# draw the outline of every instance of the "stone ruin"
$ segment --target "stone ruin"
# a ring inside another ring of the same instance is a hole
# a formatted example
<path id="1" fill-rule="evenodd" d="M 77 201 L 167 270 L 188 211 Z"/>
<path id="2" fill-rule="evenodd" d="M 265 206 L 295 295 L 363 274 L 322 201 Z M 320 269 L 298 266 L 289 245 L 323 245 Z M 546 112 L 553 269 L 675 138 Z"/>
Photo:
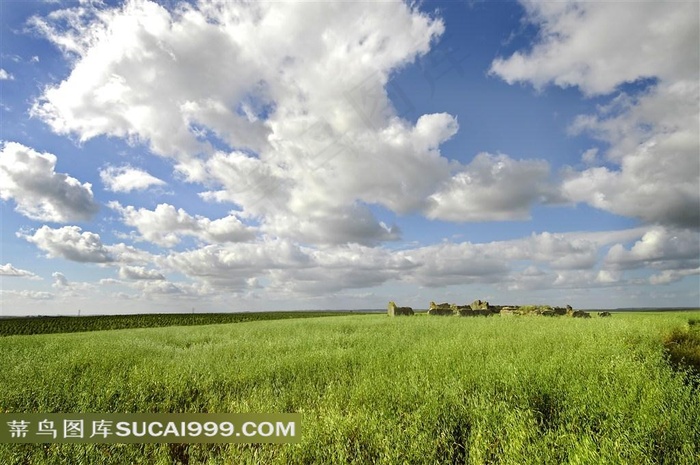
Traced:
<path id="1" fill-rule="evenodd" d="M 474 316 L 491 316 L 497 313 L 496 311 L 496 307 L 492 306 L 486 301 L 476 300 L 469 305 L 463 306 L 452 305 L 458 315 L 463 317 Z"/>
<path id="2" fill-rule="evenodd" d="M 457 315 L 465 317 L 474 316 L 490 316 L 499 315 L 504 317 L 517 315 L 554 317 L 557 316 L 567 316 L 577 318 L 590 318 L 591 315 L 587 312 L 581 310 L 575 311 L 569 304 L 565 307 L 552 307 L 548 305 L 535 305 L 513 306 L 491 305 L 488 301 L 476 300 L 468 305 L 459 305 L 447 303 L 436 304 L 435 302 L 430 302 L 428 315 L 447 316 Z"/>
<path id="3" fill-rule="evenodd" d="M 489 316 L 499 315 L 504 317 L 513 316 L 543 316 L 547 317 L 566 316 L 574 318 L 591 318 L 590 313 L 580 310 L 574 310 L 569 304 L 564 307 L 552 307 L 548 305 L 532 305 L 514 306 L 492 305 L 487 301 L 477 300 L 468 305 L 459 305 L 448 303 L 436 303 L 431 301 L 429 306 L 428 315 L 437 316 L 460 316 L 464 317 Z M 415 313 L 411 307 L 399 307 L 392 301 L 388 304 L 387 314 L 390 316 L 397 316 L 404 315 L 411 316 Z M 610 312 L 598 312 L 599 317 L 607 317 L 611 316 Z"/>
<path id="4" fill-rule="evenodd" d="M 450 303 L 445 303 L 437 304 L 431 301 L 428 312 L 429 315 L 448 316 L 454 315 L 454 311 Z"/>
<path id="5" fill-rule="evenodd" d="M 492 306 L 486 301 L 476 300 L 470 304 L 469 307 L 473 310 L 489 310 L 494 308 L 496 308 Z"/>
<path id="6" fill-rule="evenodd" d="M 396 305 L 394 301 L 390 301 L 388 305 L 387 312 L 389 316 L 402 316 L 400 315 L 409 316 L 413 316 L 415 311 L 410 307 L 400 307 Z"/>
<path id="7" fill-rule="evenodd" d="M 591 315 L 587 312 L 580 310 L 576 311 L 573 311 L 571 315 L 572 317 L 577 318 L 591 318 Z"/>
<path id="8" fill-rule="evenodd" d="M 428 313 L 429 315 L 446 316 L 458 315 L 461 316 L 490 316 L 496 313 L 496 307 L 491 306 L 487 301 L 476 300 L 472 304 L 460 306 L 455 304 L 445 303 L 437 304 L 434 302 L 430 302 Z"/>

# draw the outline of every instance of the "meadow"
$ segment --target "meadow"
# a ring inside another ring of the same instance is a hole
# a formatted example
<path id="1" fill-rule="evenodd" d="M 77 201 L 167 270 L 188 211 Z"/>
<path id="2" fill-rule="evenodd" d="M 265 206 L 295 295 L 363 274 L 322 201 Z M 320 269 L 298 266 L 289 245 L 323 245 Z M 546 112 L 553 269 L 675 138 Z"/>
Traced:
<path id="1" fill-rule="evenodd" d="M 0 444 L 0 464 L 271 464 L 337 464 L 341 463 L 382 464 L 700 464 L 700 392 L 696 376 L 681 354 L 674 358 L 669 351 L 682 346 L 691 356 L 700 312 L 616 313 L 610 318 L 581 319 L 532 317 L 463 318 L 422 316 L 389 318 L 385 315 L 351 315 L 323 318 L 252 321 L 246 323 L 115 330 L 64 334 L 18 335 L 0 338 L 0 412 L 302 412 L 302 441 L 298 444 Z"/>

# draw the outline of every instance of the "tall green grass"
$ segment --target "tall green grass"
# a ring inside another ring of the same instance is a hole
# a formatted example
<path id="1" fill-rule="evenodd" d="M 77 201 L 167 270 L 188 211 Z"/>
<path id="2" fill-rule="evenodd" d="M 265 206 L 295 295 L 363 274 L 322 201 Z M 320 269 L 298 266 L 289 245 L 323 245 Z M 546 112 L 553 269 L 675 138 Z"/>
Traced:
<path id="1" fill-rule="evenodd" d="M 674 328 L 672 332 L 666 335 L 664 339 L 664 344 L 669 355 L 670 362 L 679 369 L 686 369 L 698 376 L 697 383 L 700 384 L 700 319 L 690 319 L 687 326 L 682 326 Z"/>
<path id="2" fill-rule="evenodd" d="M 187 445 L 165 444 L 129 445 L 0 445 L 0 464 L 85 463 L 121 464 L 339 463 L 434 464 L 453 463 L 568 464 L 700 464 L 700 395 L 684 374 L 668 364 L 662 337 L 688 322 L 689 313 L 615 315 L 611 318 L 576 319 L 520 318 L 440 318 L 423 315 L 407 318 L 389 318 L 384 315 L 364 315 L 317 319 L 253 322 L 248 324 L 148 329 L 52 335 L 12 336 L 0 339 L 0 412 L 302 412 L 302 443 L 291 445 Z"/>

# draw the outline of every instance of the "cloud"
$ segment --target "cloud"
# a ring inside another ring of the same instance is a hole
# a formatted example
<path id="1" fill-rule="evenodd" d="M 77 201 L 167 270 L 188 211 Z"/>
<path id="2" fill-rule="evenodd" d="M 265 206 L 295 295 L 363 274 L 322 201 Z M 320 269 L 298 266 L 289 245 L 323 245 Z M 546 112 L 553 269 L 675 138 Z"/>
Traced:
<path id="1" fill-rule="evenodd" d="M 43 291 L 21 290 L 22 291 L 0 289 L 0 295 L 4 301 L 6 298 L 17 298 L 35 300 L 50 300 L 54 298 L 54 294 L 47 292 Z"/>
<path id="2" fill-rule="evenodd" d="M 6 263 L 8 264 L 0 265 L 0 276 L 7 277 L 19 277 L 33 279 L 42 279 L 35 274 L 29 271 L 21 269 L 16 268 L 10 263 Z"/>
<path id="3" fill-rule="evenodd" d="M 520 271 L 516 271 L 511 273 L 508 280 L 507 280 L 501 285 L 509 291 L 516 291 L 542 289 L 551 288 L 556 278 L 552 273 L 539 268 L 533 265 L 531 265 Z"/>
<path id="4" fill-rule="evenodd" d="M 94 5 L 82 6 L 87 2 L 80 0 L 81 7 L 72 9 L 56 10 L 49 13 L 47 18 L 35 17 L 30 18 L 27 24 L 30 30 L 51 38 L 55 45 L 69 58 L 74 58 L 84 52 L 94 40 L 98 29 L 90 26 L 90 22 L 96 19 L 100 9 L 90 7 Z"/>
<path id="5" fill-rule="evenodd" d="M 585 290 L 630 284 L 630 282 L 624 279 L 622 272 L 613 270 L 574 269 L 550 271 L 531 266 L 522 271 L 510 274 L 504 282 L 496 284 L 498 288 L 510 291 L 526 291 L 559 289 L 580 290 Z M 559 305 L 564 303 L 560 301 Z"/>
<path id="6" fill-rule="evenodd" d="M 638 218 L 646 222 L 696 229 L 700 227 L 700 158 L 700 116 L 697 109 L 700 102 L 700 66 L 696 43 L 700 42 L 699 5 L 695 2 L 676 3 L 644 2 L 633 5 L 616 2 L 535 2 L 523 1 L 529 20 L 539 27 L 540 33 L 534 46 L 529 52 L 516 52 L 511 57 L 493 60 L 491 72 L 510 83 L 529 82 L 539 89 L 550 83 L 562 87 L 576 86 L 589 96 L 617 94 L 607 103 L 599 105 L 595 114 L 579 115 L 569 128 L 573 135 L 586 134 L 599 139 L 607 149 L 603 157 L 592 149 L 583 154 L 583 162 L 589 165 L 599 161 L 608 166 L 594 166 L 582 171 L 565 170 L 560 193 L 570 201 L 587 203 L 597 208 L 621 215 Z M 623 83 L 635 83 L 628 92 L 619 91 Z"/>
<path id="7" fill-rule="evenodd" d="M 70 287 L 70 284 L 67 278 L 62 273 L 58 272 L 55 272 L 51 274 L 54 279 L 54 283 L 51 286 L 57 289 Z"/>
<path id="8" fill-rule="evenodd" d="M 240 153 L 223 154 L 219 152 L 207 162 L 205 169 L 223 184 L 224 190 L 202 193 L 202 197 L 207 200 L 234 202 L 244 207 L 244 214 L 260 219 L 262 232 L 275 236 L 293 239 L 304 243 L 333 244 L 352 242 L 369 245 L 398 239 L 400 234 L 398 227 L 385 225 L 376 220 L 367 205 L 349 198 L 343 199 L 335 195 L 344 189 L 338 183 L 342 182 L 339 178 L 322 176 L 320 168 L 312 177 L 302 170 L 297 173 L 299 180 L 307 179 L 303 182 L 290 178 L 289 173 L 282 173 L 269 167 L 257 159 Z"/>
<path id="9" fill-rule="evenodd" d="M 502 257 L 490 253 L 491 246 L 466 242 L 457 244 L 453 243 L 438 244 L 401 252 L 401 256 L 415 264 L 415 269 L 401 278 L 416 283 L 422 286 L 435 287 L 457 284 L 471 284 L 481 282 L 493 282 L 508 274 L 508 265 Z"/>
<path id="10" fill-rule="evenodd" d="M 539 89 L 550 83 L 563 87 L 578 87 L 589 95 L 606 94 L 613 92 L 619 84 L 644 78 L 655 77 L 670 81 L 694 79 L 700 66 L 697 48 L 700 37 L 698 21 L 698 4 L 694 2 L 671 3 L 659 2 L 641 2 L 631 6 L 624 2 L 542 2 L 531 0 L 522 0 L 529 21 L 540 27 L 537 41 L 529 52 L 517 52 L 507 58 L 498 58 L 492 63 L 491 72 L 509 83 L 529 82 Z"/>
<path id="11" fill-rule="evenodd" d="M 98 234 L 87 231 L 82 232 L 81 228 L 77 226 L 66 226 L 55 229 L 45 225 L 31 234 L 20 230 L 16 235 L 34 244 L 41 250 L 46 252 L 48 258 L 62 258 L 80 263 L 121 264 L 146 264 L 151 263 L 158 257 L 150 253 L 122 243 L 110 245 L 105 245 Z"/>
<path id="12" fill-rule="evenodd" d="M 176 296 L 179 298 L 200 299 L 204 297 L 211 297 L 210 289 L 205 286 L 196 283 L 192 284 L 182 283 L 175 283 L 162 280 L 150 280 L 139 280 L 134 283 L 133 287 L 139 290 L 145 298 L 150 300 L 166 298 L 169 296 Z"/>
<path id="13" fill-rule="evenodd" d="M 679 281 L 687 276 L 700 275 L 700 268 L 696 268 L 694 269 L 672 270 L 663 270 L 661 273 L 653 275 L 649 278 L 649 283 L 653 285 L 664 285 Z"/>
<path id="14" fill-rule="evenodd" d="M 542 160 L 515 160 L 503 154 L 495 155 L 481 152 L 470 163 L 459 170 L 443 188 L 430 197 L 431 205 L 427 212 L 428 218 L 452 221 L 496 221 L 529 219 L 531 205 L 542 201 L 553 189 L 547 185 L 549 174 L 549 164 Z"/>
<path id="15" fill-rule="evenodd" d="M 53 272 L 52 276 L 54 280 L 52 287 L 62 299 L 73 298 L 83 299 L 88 295 L 95 295 L 95 291 L 97 287 L 95 283 L 89 282 L 81 282 L 69 281 L 63 273 L 59 272 Z"/>
<path id="16" fill-rule="evenodd" d="M 559 233 L 540 233 L 519 239 L 478 244 L 467 242 L 457 243 L 447 242 L 420 247 L 396 250 L 358 244 L 332 244 L 319 248 L 302 247 L 287 239 L 264 238 L 261 242 L 216 244 L 154 258 L 158 267 L 177 272 L 217 289 L 238 292 L 251 289 L 251 282 L 271 296 L 297 297 L 340 292 L 346 289 L 372 288 L 383 284 L 404 282 L 423 287 L 442 287 L 451 285 L 495 284 L 512 290 L 579 287 L 609 285 L 612 275 L 621 276 L 612 268 L 601 271 L 602 258 L 607 247 L 639 239 L 649 231 L 646 227 L 617 231 Z"/>
<path id="17" fill-rule="evenodd" d="M 277 293 L 299 297 L 339 292 L 346 289 L 373 288 L 389 281 L 401 279 L 403 273 L 410 273 L 417 265 L 402 255 L 381 248 L 364 246 L 358 244 L 348 244 L 335 246 L 320 250 L 304 250 L 308 257 L 303 268 L 287 267 L 280 267 L 269 272 L 269 292 L 273 295 Z"/>
<path id="18" fill-rule="evenodd" d="M 306 216 L 296 217 L 291 214 L 287 215 L 273 215 L 266 220 L 262 230 L 270 235 L 288 238 L 314 244 L 333 244 L 356 243 L 364 245 L 375 245 L 387 241 L 395 241 L 400 239 L 400 230 L 396 225 L 389 226 L 376 220 L 367 206 L 363 205 L 355 205 L 345 208 L 310 211 Z"/>
<path id="19" fill-rule="evenodd" d="M 597 160 L 597 158 L 599 150 L 598 148 L 592 148 L 587 150 L 582 154 L 581 159 L 586 165 L 590 165 L 594 164 Z"/>
<path id="20" fill-rule="evenodd" d="M 245 135 L 269 131 L 260 124 L 275 103 L 270 101 L 281 90 L 297 90 L 291 96 L 296 101 L 312 84 L 326 84 L 316 89 L 320 93 L 328 90 L 327 69 L 354 71 L 363 78 L 371 72 L 379 72 L 376 80 L 386 79 L 386 68 L 408 61 L 418 52 L 425 52 L 432 37 L 442 31 L 442 24 L 399 3 L 376 6 L 376 14 L 368 15 L 364 6 L 341 3 L 303 4 L 237 4 L 229 2 L 183 6 L 175 13 L 153 2 L 126 1 L 120 8 L 92 10 L 84 7 L 56 11 L 45 18 L 33 18 L 32 23 L 39 32 L 77 58 L 71 76 L 58 86 L 48 88 L 33 110 L 59 132 L 76 132 L 83 141 L 100 134 L 137 138 L 149 141 L 156 152 L 170 155 L 207 148 L 208 144 L 197 139 L 203 126 L 224 136 L 236 135 L 235 146 L 240 146 Z M 201 70 L 207 70 L 207 80 L 200 80 Z M 80 102 L 70 98 L 81 94 L 86 98 Z M 315 69 L 308 64 L 313 62 L 323 64 Z M 94 119 L 97 109 L 103 112 Z"/>
<path id="21" fill-rule="evenodd" d="M 261 232 L 310 244 L 327 245 L 353 243 L 372 246 L 401 238 L 399 228 L 376 220 L 370 207 L 374 204 L 400 214 L 418 213 L 452 222 L 527 219 L 533 204 L 553 200 L 553 189 L 547 185 L 550 165 L 540 160 L 515 160 L 503 155 L 478 154 L 470 164 L 462 166 L 442 156 L 439 147 L 459 130 L 457 118 L 445 113 L 416 115 L 415 124 L 402 117 L 411 102 L 393 104 L 388 86 L 391 73 L 426 53 L 445 28 L 441 21 L 401 2 L 376 4 L 372 13 L 361 5 L 338 2 L 291 4 L 200 4 L 171 12 L 150 2 L 128 2 L 121 8 L 103 9 L 96 15 L 83 8 L 69 10 L 57 15 L 75 26 L 66 30 L 52 26 L 55 18 L 34 19 L 45 36 L 76 55 L 75 66 L 66 81 L 47 88 L 32 110 L 58 133 L 76 133 L 82 141 L 103 134 L 148 143 L 154 152 L 174 159 L 175 168 L 187 181 L 205 184 L 208 189 L 200 194 L 204 200 L 234 203 L 243 217 L 258 220 Z M 170 246 L 178 242 L 178 233 L 166 234 L 163 230 L 149 234 L 157 243 Z M 197 76 L 201 69 L 207 69 L 208 79 L 203 82 Z M 144 230 L 148 227 L 134 217 L 132 225 Z M 129 40 L 112 41 L 116 34 L 128 34 Z M 286 17 L 283 27 L 274 18 Z M 338 79 L 326 79 L 330 72 Z"/>
<path id="22" fill-rule="evenodd" d="M 210 243 L 234 242 L 247 241 L 255 237 L 254 229 L 243 224 L 235 213 L 223 218 L 213 220 L 200 216 L 192 216 L 182 209 L 177 209 L 173 206 L 168 204 L 159 204 L 154 211 L 143 208 L 137 209 L 132 206 L 124 207 L 114 201 L 109 203 L 110 207 L 120 213 L 125 224 L 136 228 L 144 239 L 164 247 L 171 247 L 179 243 L 182 236 L 193 236 Z"/>
<path id="23" fill-rule="evenodd" d="M 337 292 L 346 289 L 373 287 L 401 277 L 402 272 L 411 270 L 416 265 L 404 257 L 383 249 L 355 244 L 337 245 L 318 250 L 301 247 L 287 240 L 268 239 L 264 242 L 216 245 L 206 246 L 197 250 L 172 253 L 158 261 L 159 265 L 185 275 L 220 291 L 235 292 L 258 289 L 265 289 L 269 296 L 296 297 Z"/>
<path id="24" fill-rule="evenodd" d="M 31 219 L 43 221 L 62 222 L 91 219 L 99 209 L 93 198 L 93 194 L 89 183 L 82 184 L 74 178 L 66 174 L 55 172 L 57 157 L 49 153 L 39 153 L 30 148 L 16 142 L 4 142 L 0 154 L 0 198 L 5 201 L 13 199 L 16 205 L 16 210 Z"/>
<path id="25" fill-rule="evenodd" d="M 529 237 L 513 241 L 508 241 L 501 243 L 499 253 L 511 260 L 529 260 L 548 264 L 551 268 L 561 270 L 590 269 L 598 262 L 598 250 L 603 244 L 590 238 L 580 237 L 575 233 L 559 234 L 544 232 L 540 234 L 533 234 Z"/>
<path id="26" fill-rule="evenodd" d="M 628 249 L 621 244 L 616 244 L 609 250 L 605 260 L 606 264 L 614 269 L 631 269 L 649 267 L 659 267 L 671 270 L 678 269 L 697 268 L 700 264 L 700 242 L 696 231 L 684 229 L 674 229 L 659 227 L 653 227 Z"/>
<path id="27" fill-rule="evenodd" d="M 683 230 L 696 222 L 697 189 L 697 56 L 680 63 L 688 50 L 688 14 L 677 31 L 663 25 L 675 19 L 669 8 L 643 4 L 629 15 L 639 21 L 622 21 L 623 8 L 592 3 L 527 3 L 528 18 L 542 28 L 533 49 L 494 61 L 492 72 L 509 82 L 530 82 L 538 88 L 551 84 L 577 87 L 602 102 L 596 110 L 571 122 L 571 135 L 589 135 L 601 142 L 584 153 L 584 170 L 564 169 L 561 186 L 551 179 L 549 162 L 481 152 L 465 165 L 444 157 L 440 147 L 460 130 L 457 117 L 446 113 L 417 114 L 409 96 L 397 99 L 396 73 L 425 55 L 445 31 L 442 19 L 419 11 L 415 3 L 379 2 L 371 6 L 350 2 L 184 2 L 172 11 L 152 1 L 127 1 L 116 7 L 84 4 L 32 19 L 32 26 L 68 55 L 71 67 L 64 80 L 47 86 L 33 104 L 32 113 L 58 134 L 70 134 L 83 141 L 103 135 L 143 145 L 172 164 L 178 178 L 193 184 L 203 200 L 231 204 L 229 215 L 214 220 L 165 202 L 152 209 L 109 203 L 134 237 L 170 249 L 190 238 L 187 250 L 161 250 L 158 255 L 123 244 L 105 245 L 98 235 L 73 226 L 54 230 L 46 226 L 24 237 L 50 256 L 114 266 L 123 285 L 152 299 L 170 296 L 259 295 L 280 299 L 391 285 L 413 288 L 473 284 L 504 290 L 614 286 L 625 281 L 628 269 L 648 266 L 656 272 L 667 265 L 679 273 L 653 279 L 674 279 L 698 264 L 668 245 L 653 253 L 632 244 L 657 231 L 686 237 Z M 534 204 L 582 201 L 611 212 L 642 219 L 647 226 L 624 231 L 533 234 L 519 239 L 480 244 L 447 242 L 420 247 L 401 243 L 401 228 L 378 220 L 376 210 L 457 222 L 527 220 Z M 128 193 L 163 183 L 139 168 L 107 165 L 100 174 L 106 189 Z M 619 51 L 609 45 L 621 29 L 638 42 L 632 48 L 624 37 Z M 632 51 L 649 40 L 649 55 L 643 61 Z M 163 275 L 178 273 L 191 282 L 168 282 Z M 637 81 L 624 94 L 620 84 Z"/>
<path id="28" fill-rule="evenodd" d="M 190 122 L 199 113 L 191 108 L 204 105 L 211 93 L 224 103 L 227 112 L 219 117 L 240 118 L 228 103 L 248 90 L 243 86 L 254 84 L 260 65 L 241 55 L 240 48 L 225 31 L 191 6 L 178 14 L 172 14 L 154 2 L 127 1 L 121 7 L 93 9 L 87 6 L 54 11 L 45 18 L 34 17 L 31 22 L 35 29 L 75 58 L 75 66 L 69 78 L 58 86 L 47 88 L 43 98 L 34 106 L 33 114 L 42 118 L 58 133 L 75 133 L 83 141 L 102 134 L 149 142 L 155 152 L 172 155 L 207 150 L 208 144 L 199 142 Z M 202 70 L 207 70 L 208 77 L 205 83 L 199 77 Z M 77 95 L 82 95 L 83 101 L 72 100 Z"/>
<path id="29" fill-rule="evenodd" d="M 143 267 L 137 266 L 123 266 L 119 268 L 119 275 L 120 279 L 135 280 L 165 280 L 165 277 L 160 273 L 155 270 L 149 270 Z"/>
<path id="30" fill-rule="evenodd" d="M 0 80 L 14 80 L 14 76 L 5 70 L 1 68 L 0 69 Z"/>
<path id="31" fill-rule="evenodd" d="M 100 171 L 100 177 L 107 190 L 114 192 L 130 192 L 134 190 L 145 190 L 152 186 L 165 186 L 165 182 L 151 175 L 145 171 L 127 165 L 119 167 L 110 166 Z"/>
<path id="32" fill-rule="evenodd" d="M 188 181 L 207 185 L 203 199 L 235 203 L 245 216 L 258 219 L 263 231 L 309 243 L 328 244 L 346 242 L 373 244 L 398 238 L 398 229 L 378 222 L 367 206 L 379 205 L 399 213 L 421 212 L 427 207 L 427 199 L 450 175 L 449 161 L 440 155 L 439 146 L 457 132 L 456 118 L 444 113 L 417 115 L 415 124 L 401 117 L 405 108 L 395 108 L 386 87 L 392 73 L 426 53 L 445 28 L 441 21 L 401 2 L 375 4 L 370 12 L 365 5 L 345 2 L 243 4 L 228 2 L 183 5 L 173 13 L 152 2 L 128 2 L 120 7 L 90 11 L 85 5 L 33 20 L 34 28 L 75 57 L 71 74 L 62 82 L 46 88 L 31 112 L 46 122 L 59 134 L 76 134 L 81 141 L 105 134 L 148 144 L 153 152 L 172 159 L 178 172 Z M 347 219 L 361 217 L 363 226 L 352 228 Z M 290 229 L 289 218 L 299 219 L 300 227 Z M 207 71 L 207 80 L 201 80 L 202 69 Z"/>
<path id="33" fill-rule="evenodd" d="M 454 243 L 450 242 L 396 250 L 357 244 L 334 244 L 320 248 L 304 247 L 290 240 L 264 236 L 255 242 L 209 244 L 187 251 L 174 251 L 161 255 L 152 255 L 124 245 L 104 245 L 97 234 L 82 232 L 76 227 L 65 227 L 54 231 L 46 227 L 31 236 L 24 236 L 52 257 L 117 265 L 119 280 L 106 280 L 139 291 L 142 297 L 173 296 L 210 298 L 223 292 L 240 296 L 261 293 L 271 299 L 307 298 L 311 296 L 338 294 L 350 289 L 370 289 L 385 285 L 405 284 L 425 288 L 441 288 L 453 285 L 481 285 L 514 292 L 544 289 L 581 289 L 621 285 L 632 282 L 625 274 L 627 270 L 646 268 L 661 270 L 642 281 L 660 285 L 697 274 L 699 246 L 689 230 L 670 230 L 659 227 L 613 231 L 533 234 L 519 239 L 476 244 L 468 242 Z M 93 291 L 87 283 L 69 283 L 54 273 L 55 288 L 66 292 Z M 166 271 L 183 275 L 190 281 L 171 283 L 163 276 Z M 633 242 L 629 249 L 622 244 Z"/>
<path id="34" fill-rule="evenodd" d="M 156 255 L 150 253 L 132 246 L 128 246 L 122 242 L 117 244 L 104 246 L 111 256 L 115 258 L 115 262 L 122 264 L 146 264 L 151 263 L 155 259 Z"/>
<path id="35" fill-rule="evenodd" d="M 572 286 L 576 276 L 590 283 L 594 282 L 594 271 L 599 262 L 599 257 L 603 248 L 620 240 L 631 240 L 641 237 L 645 230 L 637 228 L 619 231 L 555 233 L 545 232 L 518 239 L 477 244 L 468 242 L 456 243 L 448 242 L 400 251 L 399 255 L 414 264 L 414 268 L 401 275 L 401 279 L 424 286 L 435 287 L 459 284 L 488 283 L 500 284 L 511 290 Z"/>
<path id="36" fill-rule="evenodd" d="M 44 225 L 31 235 L 20 233 L 18 235 L 47 253 L 48 258 L 64 258 L 72 261 L 90 263 L 107 263 L 115 260 L 102 243 L 99 235 L 91 232 L 82 232 L 81 228 L 76 226 L 70 226 L 54 229 Z"/>
<path id="37" fill-rule="evenodd" d="M 621 272 L 617 270 L 600 270 L 596 277 L 596 281 L 603 284 L 615 284 L 619 282 L 621 278 Z"/>
<path id="38" fill-rule="evenodd" d="M 589 133 L 611 146 L 606 155 L 607 159 L 620 168 L 593 167 L 581 172 L 570 170 L 565 173 L 561 188 L 564 196 L 574 202 L 585 202 L 595 207 L 625 216 L 637 217 L 647 222 L 695 228 L 700 227 L 700 157 L 700 116 L 697 109 L 700 102 L 700 85 L 696 80 L 668 84 L 662 83 L 637 97 L 630 97 L 625 94 L 618 96 L 611 107 L 602 109 L 599 115 L 581 115 L 572 124 L 573 133 Z"/>
<path id="39" fill-rule="evenodd" d="M 195 250 L 180 252 L 173 252 L 164 257 L 159 258 L 156 262 L 160 267 L 181 273 L 192 278 L 204 281 L 213 286 L 219 288 L 234 289 L 245 288 L 249 279 L 267 273 L 271 270 L 275 270 L 292 268 L 299 271 L 312 265 L 310 256 L 298 246 L 287 240 L 268 239 L 264 241 L 253 243 L 231 243 L 219 245 L 208 245 Z"/>

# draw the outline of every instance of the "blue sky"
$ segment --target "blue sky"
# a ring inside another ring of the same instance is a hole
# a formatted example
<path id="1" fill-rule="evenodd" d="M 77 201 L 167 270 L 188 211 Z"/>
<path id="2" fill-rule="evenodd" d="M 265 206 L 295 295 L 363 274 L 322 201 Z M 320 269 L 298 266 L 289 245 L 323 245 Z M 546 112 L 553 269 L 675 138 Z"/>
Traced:
<path id="1" fill-rule="evenodd" d="M 424 309 L 430 300 L 466 303 L 483 298 L 497 304 L 545 303 L 586 308 L 700 306 L 700 252 L 699 31 L 697 2 L 522 2 L 237 2 L 61 1 L 1 3 L 1 104 L 0 201 L 2 206 L 1 295 L 2 315 L 215 311 L 381 308 L 390 300 Z"/>

